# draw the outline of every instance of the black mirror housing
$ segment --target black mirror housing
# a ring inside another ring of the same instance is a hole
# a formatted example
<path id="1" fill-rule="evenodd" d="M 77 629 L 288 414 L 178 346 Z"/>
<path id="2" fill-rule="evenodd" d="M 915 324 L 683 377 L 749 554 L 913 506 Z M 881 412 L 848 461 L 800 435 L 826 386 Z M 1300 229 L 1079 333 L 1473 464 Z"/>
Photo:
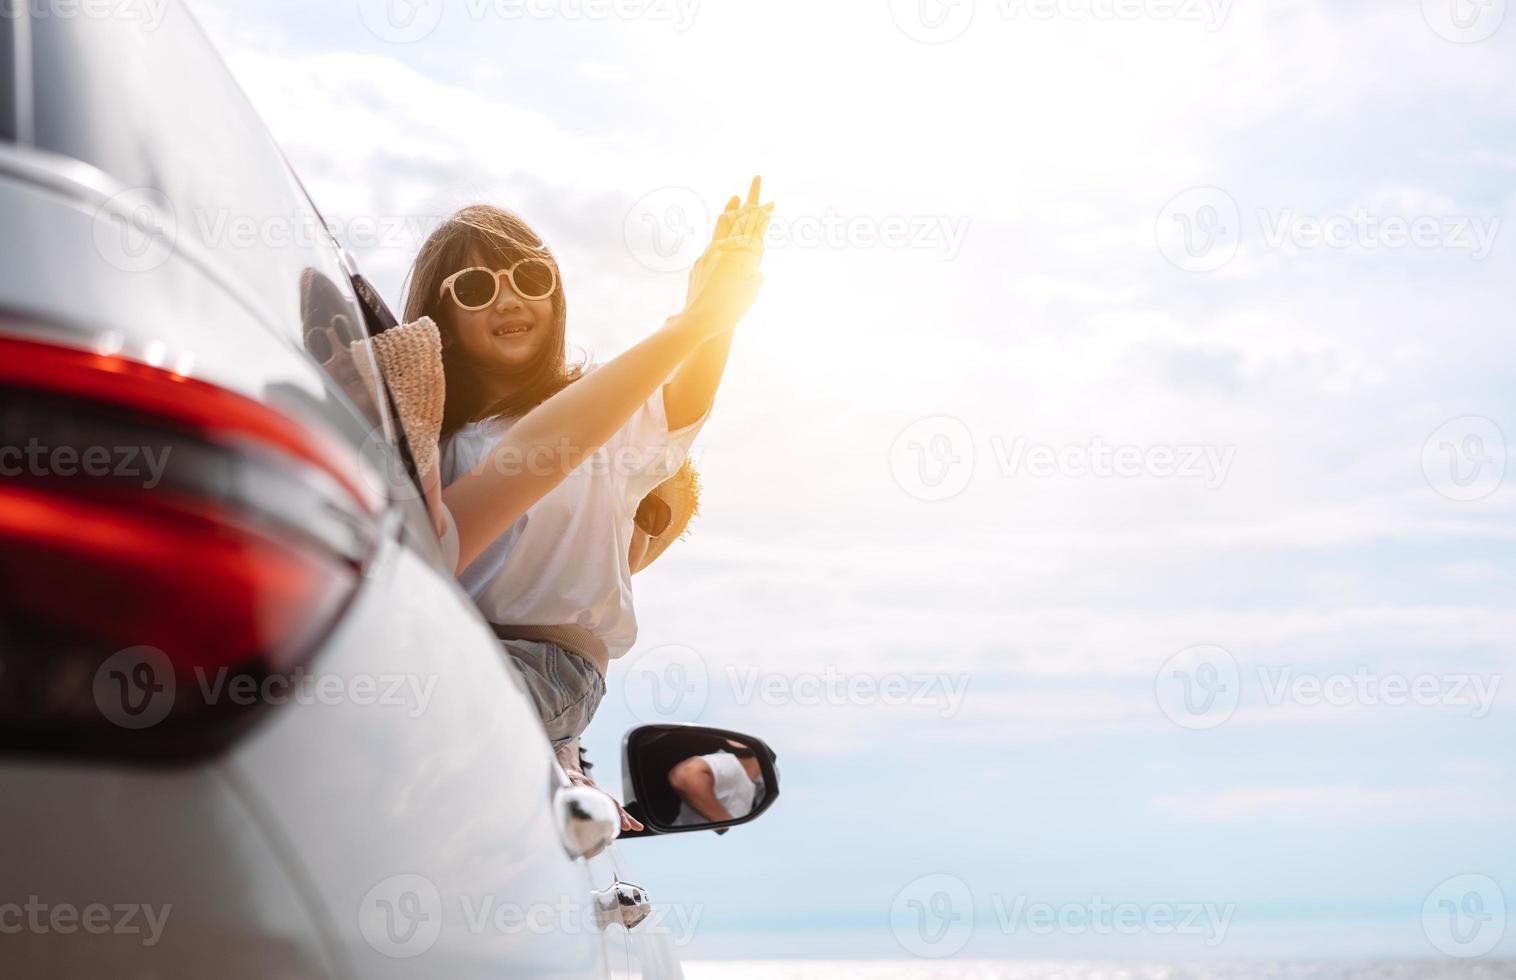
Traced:
<path id="1" fill-rule="evenodd" d="M 644 831 L 623 831 L 622 838 L 712 830 L 719 833 L 757 818 L 772 805 L 779 795 L 779 778 L 775 753 L 762 739 L 744 733 L 692 724 L 653 724 L 629 730 L 623 741 L 623 789 L 625 810 L 644 824 Z M 719 819 L 718 812 L 726 812 L 730 819 Z"/>

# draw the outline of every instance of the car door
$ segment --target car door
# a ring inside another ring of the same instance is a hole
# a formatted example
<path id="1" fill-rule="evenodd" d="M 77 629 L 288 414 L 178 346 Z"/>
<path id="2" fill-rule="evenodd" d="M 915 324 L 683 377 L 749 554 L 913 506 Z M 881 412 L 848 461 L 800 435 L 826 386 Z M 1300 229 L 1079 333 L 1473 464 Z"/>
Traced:
<path id="1" fill-rule="evenodd" d="M 417 530 L 418 503 L 383 479 L 368 489 L 384 499 L 373 548 L 363 556 L 359 584 L 300 671 L 299 678 L 212 764 L 291 869 L 343 976 L 606 976 L 604 934 L 541 913 L 591 907 L 593 880 L 589 863 L 567 856 L 554 803 L 561 781 L 539 722 L 473 604 L 435 560 L 436 542 Z M 354 452 L 375 437 L 391 445 L 396 435 L 370 359 L 352 346 L 364 330 L 340 254 L 266 131 L 182 6 L 169 2 L 154 31 L 126 18 L 32 18 L 24 12 L 36 102 L 15 167 L 56 161 L 87 201 L 48 234 L 87 242 L 94 210 L 90 275 L 74 274 L 51 312 L 70 337 L 110 324 L 88 340 L 250 396 Z M 1 297 L 12 308 L 36 307 L 36 282 L 59 272 L 39 248 L 21 255 Z M 209 866 L 194 871 L 212 881 L 224 870 Z"/>
<path id="2" fill-rule="evenodd" d="M 609 975 L 617 980 L 640 977 L 641 973 L 634 969 L 629 931 L 624 925 L 616 921 L 608 921 L 601 927 Z M 587 870 L 597 906 L 609 901 L 619 880 L 619 869 L 612 848 L 608 848 L 587 861 Z"/>

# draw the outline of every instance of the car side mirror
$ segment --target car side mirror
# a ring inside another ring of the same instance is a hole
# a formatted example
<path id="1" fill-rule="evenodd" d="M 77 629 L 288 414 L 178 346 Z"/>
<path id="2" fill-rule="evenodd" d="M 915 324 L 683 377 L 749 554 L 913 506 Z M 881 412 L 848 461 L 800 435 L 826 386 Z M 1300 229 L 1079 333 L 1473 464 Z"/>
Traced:
<path id="1" fill-rule="evenodd" d="M 623 790 L 626 810 L 645 825 L 646 830 L 622 832 L 623 838 L 711 830 L 724 834 L 730 827 L 752 821 L 772 805 L 779 793 L 779 776 L 774 752 L 765 742 L 753 736 L 727 730 L 686 724 L 643 725 L 628 732 L 623 742 Z"/>

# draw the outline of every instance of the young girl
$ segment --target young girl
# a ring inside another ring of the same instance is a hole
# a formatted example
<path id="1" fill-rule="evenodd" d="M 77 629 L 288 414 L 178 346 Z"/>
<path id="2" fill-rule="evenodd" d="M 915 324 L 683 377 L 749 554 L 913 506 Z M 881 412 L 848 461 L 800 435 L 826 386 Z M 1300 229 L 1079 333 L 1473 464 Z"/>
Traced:
<path id="1" fill-rule="evenodd" d="M 450 218 L 427 240 L 413 267 L 405 320 L 433 319 L 441 333 L 446 392 L 442 422 L 441 495 L 457 527 L 459 576 L 520 668 L 552 743 L 567 758 L 604 695 L 607 664 L 630 648 L 636 637 L 628 558 L 637 506 L 653 488 L 676 474 L 711 406 L 730 350 L 731 331 L 756 296 L 763 237 L 773 205 L 759 207 L 756 179 L 745 207 L 734 197 L 719 220 L 711 246 L 692 271 L 685 308 L 650 338 L 604 366 L 587 371 L 566 364 L 566 302 L 557 264 L 538 235 L 514 214 L 484 204 L 465 208 Z"/>

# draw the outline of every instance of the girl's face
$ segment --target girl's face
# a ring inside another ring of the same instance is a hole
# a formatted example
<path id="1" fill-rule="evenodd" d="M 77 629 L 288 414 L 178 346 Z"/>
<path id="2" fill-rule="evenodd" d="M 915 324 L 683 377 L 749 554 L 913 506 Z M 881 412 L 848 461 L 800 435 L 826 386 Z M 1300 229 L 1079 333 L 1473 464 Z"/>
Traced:
<path id="1" fill-rule="evenodd" d="M 471 311 L 461 308 L 448 296 L 445 301 L 449 306 L 454 338 L 462 353 L 482 367 L 517 371 L 530 365 L 549 341 L 553 320 L 553 296 L 537 300 L 524 300 L 512 288 L 509 277 L 499 276 L 500 286 L 494 302 L 483 309 Z M 468 265 L 494 269 L 496 263 L 476 257 L 469 260 Z"/>

